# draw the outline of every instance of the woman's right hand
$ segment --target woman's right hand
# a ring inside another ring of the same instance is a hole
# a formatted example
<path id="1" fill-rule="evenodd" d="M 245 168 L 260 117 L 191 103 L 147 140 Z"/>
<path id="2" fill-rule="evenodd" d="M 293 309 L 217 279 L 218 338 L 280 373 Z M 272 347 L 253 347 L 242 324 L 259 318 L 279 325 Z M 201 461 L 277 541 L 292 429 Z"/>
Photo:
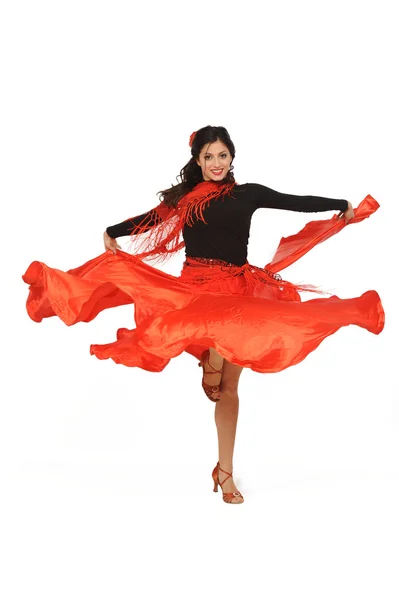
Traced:
<path id="1" fill-rule="evenodd" d="M 116 253 L 116 249 L 121 249 L 121 246 L 118 244 L 116 239 L 110 237 L 107 233 L 108 232 L 104 232 L 103 237 L 105 250 L 111 250 L 115 255 Z"/>

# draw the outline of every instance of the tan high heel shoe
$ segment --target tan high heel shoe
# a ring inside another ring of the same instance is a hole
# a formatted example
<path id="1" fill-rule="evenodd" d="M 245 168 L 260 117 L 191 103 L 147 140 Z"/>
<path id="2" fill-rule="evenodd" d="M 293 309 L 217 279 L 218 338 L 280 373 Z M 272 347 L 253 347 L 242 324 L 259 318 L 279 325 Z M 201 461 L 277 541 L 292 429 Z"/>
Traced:
<path id="1" fill-rule="evenodd" d="M 211 401 L 216 402 L 220 400 L 220 384 L 212 386 L 204 382 L 204 375 L 209 374 L 222 373 L 223 367 L 219 370 L 215 369 L 209 362 L 210 351 L 206 349 L 201 356 L 201 359 L 197 366 L 202 366 L 203 370 L 202 386 L 207 396 Z M 211 371 L 205 371 L 205 365 L 206 361 L 208 366 L 213 370 Z M 211 394 L 217 394 L 218 396 L 217 398 L 213 398 Z"/>
<path id="2" fill-rule="evenodd" d="M 212 476 L 214 483 L 214 487 L 213 491 L 216 492 L 218 491 L 218 484 L 221 487 L 223 495 L 223 499 L 226 503 L 230 503 L 237 504 L 244 502 L 244 499 L 242 495 L 239 491 L 235 492 L 229 492 L 227 493 L 223 492 L 222 486 L 229 477 L 232 477 L 232 473 L 229 473 L 220 468 L 219 461 L 213 470 Z M 227 476 L 221 484 L 219 477 L 219 470 L 227 474 Z M 239 501 L 233 502 L 233 498 L 240 498 L 243 500 Z"/>

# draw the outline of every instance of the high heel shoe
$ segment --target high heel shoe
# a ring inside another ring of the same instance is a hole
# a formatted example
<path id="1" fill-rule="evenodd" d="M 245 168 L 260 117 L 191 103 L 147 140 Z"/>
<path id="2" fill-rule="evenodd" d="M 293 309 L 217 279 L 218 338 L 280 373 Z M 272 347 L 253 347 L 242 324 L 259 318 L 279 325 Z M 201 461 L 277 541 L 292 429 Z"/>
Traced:
<path id="1" fill-rule="evenodd" d="M 232 477 L 232 473 L 228 473 L 228 472 L 221 469 L 219 461 L 213 470 L 212 476 L 214 483 L 214 487 L 213 491 L 216 492 L 218 491 L 218 485 L 220 485 L 223 495 L 223 500 L 227 503 L 232 503 L 236 504 L 244 502 L 244 499 L 242 495 L 239 491 L 235 492 L 223 492 L 222 486 L 229 477 Z M 221 471 L 227 474 L 227 476 L 221 484 L 219 477 L 219 472 Z M 240 502 L 233 502 L 233 498 L 240 498 L 243 500 Z"/>
<path id="2" fill-rule="evenodd" d="M 210 351 L 206 349 L 201 356 L 201 359 L 197 366 L 202 366 L 203 370 L 202 386 L 207 396 L 211 401 L 216 402 L 220 400 L 220 384 L 212 386 L 204 382 L 204 378 L 205 374 L 211 374 L 222 373 L 223 367 L 219 370 L 215 369 L 209 362 Z M 208 366 L 213 370 L 211 371 L 205 371 L 205 362 L 207 362 Z M 211 394 L 218 394 L 218 398 L 213 398 Z"/>

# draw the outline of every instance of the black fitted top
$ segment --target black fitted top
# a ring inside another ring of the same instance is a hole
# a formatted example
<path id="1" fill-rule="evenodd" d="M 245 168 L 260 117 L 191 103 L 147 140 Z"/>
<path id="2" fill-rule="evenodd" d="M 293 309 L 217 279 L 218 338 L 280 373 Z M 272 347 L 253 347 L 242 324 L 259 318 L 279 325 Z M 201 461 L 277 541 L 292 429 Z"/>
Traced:
<path id="1" fill-rule="evenodd" d="M 185 225 L 182 232 L 185 245 L 186 256 L 222 259 L 233 264 L 241 266 L 247 262 L 247 253 L 251 219 L 254 212 L 259 208 L 272 208 L 303 212 L 318 212 L 334 210 L 346 211 L 348 207 L 347 199 L 334 199 L 316 196 L 302 196 L 286 194 L 275 191 L 263 185 L 255 183 L 247 183 L 240 185 L 236 184 L 230 193 L 211 200 L 209 205 L 204 209 L 203 214 L 206 223 L 200 220 L 195 221 L 192 226 Z M 106 231 L 110 237 L 114 238 L 135 234 L 135 225 L 148 225 L 148 229 L 157 224 L 160 219 L 154 208 L 147 212 L 112 226 L 107 227 Z"/>

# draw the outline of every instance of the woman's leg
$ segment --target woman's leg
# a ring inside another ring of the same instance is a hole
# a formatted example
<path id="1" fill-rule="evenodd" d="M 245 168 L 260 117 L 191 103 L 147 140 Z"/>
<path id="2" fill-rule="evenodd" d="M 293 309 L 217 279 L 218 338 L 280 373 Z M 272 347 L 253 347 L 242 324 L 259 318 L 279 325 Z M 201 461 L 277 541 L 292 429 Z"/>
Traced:
<path id="1" fill-rule="evenodd" d="M 220 468 L 232 474 L 233 468 L 233 456 L 239 407 L 238 388 L 239 379 L 243 369 L 241 366 L 235 365 L 224 359 L 222 377 L 220 391 L 220 399 L 215 406 L 215 422 L 217 427 Z M 223 492 L 233 492 L 238 491 L 234 483 L 233 477 L 229 477 L 223 485 Z M 221 471 L 218 479 L 222 482 L 228 476 Z M 243 500 L 237 497 L 233 502 L 240 502 Z"/>

